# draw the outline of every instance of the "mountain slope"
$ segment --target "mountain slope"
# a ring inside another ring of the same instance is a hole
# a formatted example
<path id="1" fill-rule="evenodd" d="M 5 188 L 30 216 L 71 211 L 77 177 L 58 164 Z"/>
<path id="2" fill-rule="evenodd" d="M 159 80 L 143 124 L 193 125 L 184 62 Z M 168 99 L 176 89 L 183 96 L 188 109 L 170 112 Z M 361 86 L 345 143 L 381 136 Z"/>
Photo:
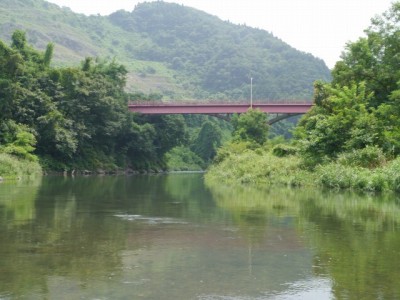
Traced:
<path id="1" fill-rule="evenodd" d="M 254 78 L 253 90 L 255 99 L 280 99 L 285 98 L 300 99 L 311 98 L 314 80 L 319 79 L 330 80 L 330 73 L 323 61 L 305 53 L 296 50 L 266 31 L 229 23 L 203 12 L 177 4 L 165 3 L 161 1 L 138 4 L 133 12 L 119 11 L 106 17 L 76 14 L 65 8 L 39 0 L 0 0 L 0 21 L 1 29 L 0 38 L 8 41 L 13 31 L 17 28 L 26 30 L 29 42 L 42 50 L 48 42 L 56 43 L 55 60 L 58 64 L 75 64 L 86 56 L 95 56 L 114 58 L 126 65 L 129 71 L 128 81 L 129 89 L 147 92 L 160 92 L 167 98 L 193 97 L 198 98 L 247 98 L 250 93 L 250 77 Z"/>

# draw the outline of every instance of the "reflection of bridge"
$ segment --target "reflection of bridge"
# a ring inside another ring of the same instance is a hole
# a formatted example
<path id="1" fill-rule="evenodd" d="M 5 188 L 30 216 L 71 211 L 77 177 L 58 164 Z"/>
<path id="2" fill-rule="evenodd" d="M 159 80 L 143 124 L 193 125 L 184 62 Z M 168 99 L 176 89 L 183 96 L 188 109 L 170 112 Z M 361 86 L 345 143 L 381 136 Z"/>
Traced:
<path id="1" fill-rule="evenodd" d="M 128 106 L 130 111 L 139 113 L 152 115 L 173 114 L 202 114 L 211 115 L 225 119 L 229 119 L 229 115 L 236 113 L 238 114 L 246 112 L 251 107 L 249 103 L 238 102 L 224 103 L 216 103 L 210 102 L 206 103 L 196 102 L 182 102 L 176 103 L 160 102 L 144 102 L 130 103 Z M 281 120 L 292 116 L 306 113 L 311 108 L 313 104 L 310 102 L 290 100 L 291 101 L 277 101 L 275 102 L 268 102 L 262 103 L 258 102 L 251 105 L 253 109 L 259 109 L 266 113 L 278 115 L 269 121 L 270 125 Z"/>

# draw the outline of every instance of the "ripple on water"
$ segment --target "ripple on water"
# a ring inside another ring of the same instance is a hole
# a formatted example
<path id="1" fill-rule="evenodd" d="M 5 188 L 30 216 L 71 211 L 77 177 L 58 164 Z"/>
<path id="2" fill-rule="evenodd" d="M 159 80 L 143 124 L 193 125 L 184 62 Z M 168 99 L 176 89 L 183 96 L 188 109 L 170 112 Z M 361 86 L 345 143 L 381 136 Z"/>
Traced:
<path id="1" fill-rule="evenodd" d="M 161 224 L 187 224 L 189 223 L 178 219 L 171 218 L 153 217 L 148 217 L 140 215 L 134 215 L 124 214 L 122 215 L 119 214 L 114 216 L 117 217 L 127 221 L 133 221 L 142 222 L 148 224 L 152 224 L 156 225 Z"/>

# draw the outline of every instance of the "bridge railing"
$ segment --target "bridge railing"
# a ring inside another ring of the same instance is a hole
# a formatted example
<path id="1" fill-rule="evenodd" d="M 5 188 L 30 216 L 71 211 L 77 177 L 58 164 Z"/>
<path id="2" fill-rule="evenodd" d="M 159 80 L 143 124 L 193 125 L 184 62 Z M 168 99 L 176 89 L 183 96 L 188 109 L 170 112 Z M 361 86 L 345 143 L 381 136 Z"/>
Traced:
<path id="1" fill-rule="evenodd" d="M 158 106 L 165 106 L 188 105 L 236 105 L 234 104 L 241 105 L 251 105 L 250 100 L 204 100 L 188 99 L 183 100 L 153 100 L 155 101 L 150 100 L 142 101 L 138 100 L 134 101 L 129 101 L 128 104 L 131 105 Z M 286 104 L 290 105 L 297 104 L 312 104 L 313 102 L 312 100 L 304 99 L 299 100 L 293 99 L 281 99 L 277 100 L 253 100 L 252 104 L 254 105 L 271 104 L 275 104 L 279 105 Z"/>

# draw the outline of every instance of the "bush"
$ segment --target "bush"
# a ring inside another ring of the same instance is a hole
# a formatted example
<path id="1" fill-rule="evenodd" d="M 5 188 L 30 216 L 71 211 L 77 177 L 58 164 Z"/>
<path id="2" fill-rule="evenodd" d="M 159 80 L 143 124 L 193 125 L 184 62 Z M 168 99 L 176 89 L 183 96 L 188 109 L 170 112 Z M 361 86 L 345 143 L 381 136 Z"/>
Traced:
<path id="1" fill-rule="evenodd" d="M 229 158 L 224 160 L 217 165 L 212 165 L 206 176 L 206 180 L 210 182 L 220 182 L 228 184 L 245 184 L 268 185 L 274 184 L 289 185 L 300 185 L 301 179 L 295 175 L 300 171 L 299 166 L 300 161 L 297 157 L 283 158 L 279 158 L 267 152 L 262 152 L 250 150 L 249 149 L 240 154 L 230 153 Z M 303 182 L 305 182 L 307 178 L 303 178 Z"/>
<path id="2" fill-rule="evenodd" d="M 357 167 L 368 168 L 374 168 L 382 166 L 386 163 L 386 158 L 381 148 L 374 146 L 367 146 L 366 148 L 354 150 L 350 152 L 346 152 L 339 155 L 337 161 L 341 165 Z"/>
<path id="3" fill-rule="evenodd" d="M 26 160 L 22 160 L 8 154 L 0 153 L 0 176 L 4 178 L 10 179 L 23 178 L 28 177 L 34 175 L 42 175 L 42 170 L 38 162 L 34 161 Z"/>
<path id="4" fill-rule="evenodd" d="M 298 150 L 297 148 L 289 145 L 281 144 L 279 144 L 273 147 L 272 152 L 275 156 L 280 157 L 284 157 L 297 154 Z"/>
<path id="5" fill-rule="evenodd" d="M 168 170 L 177 171 L 199 171 L 203 169 L 204 165 L 204 161 L 198 156 L 188 148 L 183 146 L 179 146 L 174 148 L 165 154 L 166 161 Z"/>
<path id="6" fill-rule="evenodd" d="M 247 142 L 241 141 L 243 142 L 233 142 L 225 145 L 217 150 L 217 153 L 213 160 L 213 164 L 218 164 L 229 158 L 231 155 L 236 154 L 236 155 L 241 154 L 245 151 L 251 149 L 258 148 L 253 143 Z"/>
<path id="7" fill-rule="evenodd" d="M 396 192 L 400 192 L 400 157 L 399 157 L 389 163 L 382 171 L 382 173 L 385 177 L 388 185 L 388 188 Z"/>
<path id="8" fill-rule="evenodd" d="M 371 170 L 365 168 L 348 166 L 336 163 L 330 163 L 330 164 L 319 166 L 316 171 L 316 183 L 324 187 L 330 188 L 347 189 L 351 189 L 368 192 L 379 192 L 388 189 L 388 177 L 383 173 L 381 169 Z"/>

